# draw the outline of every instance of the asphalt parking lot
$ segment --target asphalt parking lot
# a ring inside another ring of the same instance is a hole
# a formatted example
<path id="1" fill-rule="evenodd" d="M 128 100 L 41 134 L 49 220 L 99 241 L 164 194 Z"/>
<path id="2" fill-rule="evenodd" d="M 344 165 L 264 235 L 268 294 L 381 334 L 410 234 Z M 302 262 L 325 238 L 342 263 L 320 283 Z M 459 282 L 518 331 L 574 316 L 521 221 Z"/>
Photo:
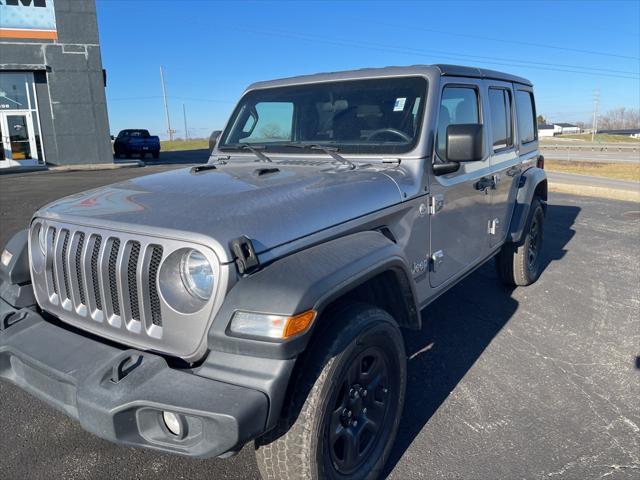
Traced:
<path id="1" fill-rule="evenodd" d="M 484 266 L 424 310 L 424 330 L 408 337 L 409 379 L 405 412 L 387 472 L 391 479 L 625 479 L 640 478 L 640 255 L 640 208 L 638 204 L 557 194 L 550 198 L 545 236 L 545 269 L 539 282 L 529 288 L 509 289 L 499 286 L 491 263 Z M 11 385 L 0 383 L 0 478 L 131 479 L 244 479 L 259 478 L 250 445 L 232 459 L 192 460 L 112 445 L 83 432 L 77 424 Z M 38 173 L 0 176 L 0 242 L 2 246 L 18 228 L 25 228 L 34 209 L 67 194 L 175 166 L 158 166 L 95 172 Z"/>

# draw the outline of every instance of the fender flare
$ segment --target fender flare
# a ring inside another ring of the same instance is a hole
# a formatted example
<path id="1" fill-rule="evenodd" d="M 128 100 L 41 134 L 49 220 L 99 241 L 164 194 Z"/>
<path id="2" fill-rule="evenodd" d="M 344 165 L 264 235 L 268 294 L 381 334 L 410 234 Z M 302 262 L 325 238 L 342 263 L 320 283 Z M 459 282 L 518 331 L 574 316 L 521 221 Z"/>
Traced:
<path id="1" fill-rule="evenodd" d="M 509 230 L 508 241 L 516 244 L 521 242 L 525 228 L 531 204 L 535 195 L 543 201 L 543 206 L 546 214 L 546 203 L 548 196 L 547 178 L 544 170 L 536 167 L 532 167 L 523 172 L 519 180 L 514 209 Z"/>
<path id="2" fill-rule="evenodd" d="M 28 237 L 29 233 L 28 229 L 23 229 L 14 234 L 2 251 L 2 260 L 0 263 L 0 298 L 13 307 L 18 308 L 33 307 L 36 303 L 35 297 L 31 283 L 31 277 L 29 264 L 28 241 Z"/>
<path id="3" fill-rule="evenodd" d="M 378 231 L 364 231 L 338 238 L 293 254 L 276 261 L 250 276 L 243 278 L 231 289 L 213 322 L 208 335 L 208 346 L 212 350 L 255 356 L 282 359 L 293 358 L 304 350 L 312 334 L 317 320 L 310 330 L 301 335 L 285 341 L 268 341 L 228 335 L 228 327 L 235 311 L 239 310 L 291 316 L 313 308 L 320 316 L 327 305 L 352 289 L 381 273 L 391 271 L 398 275 L 409 318 L 405 319 L 405 323 L 420 327 L 420 311 L 416 302 L 417 298 L 408 265 L 399 246 Z"/>

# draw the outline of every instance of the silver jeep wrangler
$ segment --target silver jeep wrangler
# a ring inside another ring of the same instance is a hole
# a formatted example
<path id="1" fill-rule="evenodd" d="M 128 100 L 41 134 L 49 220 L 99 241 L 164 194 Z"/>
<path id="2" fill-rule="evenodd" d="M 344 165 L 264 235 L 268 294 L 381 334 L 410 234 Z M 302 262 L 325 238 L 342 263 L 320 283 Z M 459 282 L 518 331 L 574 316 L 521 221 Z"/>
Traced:
<path id="1" fill-rule="evenodd" d="M 17 234 L 2 253 L 0 299 L 0 376 L 78 420 L 86 430 L 114 442 L 195 457 L 228 456 L 254 440 L 258 464 L 264 479 L 375 478 L 381 474 L 398 430 L 405 395 L 406 361 L 402 330 L 421 329 L 421 309 L 481 265 L 495 257 L 500 278 L 509 285 L 529 285 L 540 276 L 547 182 L 538 145 L 533 87 L 528 80 L 496 71 L 444 65 L 359 70 L 299 77 L 254 84 L 246 90 L 223 132 L 216 136 L 208 164 L 143 177 L 61 199 L 35 212 L 29 229 Z"/>

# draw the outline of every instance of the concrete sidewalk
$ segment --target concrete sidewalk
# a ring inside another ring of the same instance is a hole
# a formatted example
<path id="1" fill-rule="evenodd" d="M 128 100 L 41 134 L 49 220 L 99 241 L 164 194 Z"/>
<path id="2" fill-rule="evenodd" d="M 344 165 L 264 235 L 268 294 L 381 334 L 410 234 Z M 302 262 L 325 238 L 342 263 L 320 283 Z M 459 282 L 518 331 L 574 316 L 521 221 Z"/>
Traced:
<path id="1" fill-rule="evenodd" d="M 614 179 L 575 174 L 547 171 L 547 176 L 549 180 L 549 188 L 551 191 L 613 199 L 640 202 L 640 183 L 632 181 Z"/>

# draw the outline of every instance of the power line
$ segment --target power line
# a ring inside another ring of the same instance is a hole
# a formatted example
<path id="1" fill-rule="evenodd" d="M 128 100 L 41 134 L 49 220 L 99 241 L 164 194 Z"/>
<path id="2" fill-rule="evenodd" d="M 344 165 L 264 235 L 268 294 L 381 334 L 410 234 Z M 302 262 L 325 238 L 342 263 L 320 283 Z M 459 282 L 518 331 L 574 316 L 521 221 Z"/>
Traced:
<path id="1" fill-rule="evenodd" d="M 288 32 L 273 30 L 256 29 L 243 27 L 233 27 L 237 29 L 261 35 L 271 35 L 297 39 L 337 46 L 344 46 L 400 53 L 412 55 L 432 57 L 437 54 L 440 58 L 450 58 L 457 59 L 464 58 L 486 64 L 493 65 L 516 66 L 523 68 L 602 76 L 638 80 L 639 76 L 617 75 L 609 73 L 613 70 L 571 65 L 557 64 L 511 59 L 480 56 L 434 50 L 422 50 L 376 43 L 359 41 L 355 42 L 343 39 L 329 39 L 322 37 L 294 32 Z"/>
<path id="2" fill-rule="evenodd" d="M 207 102 L 220 103 L 233 104 L 234 102 L 226 100 L 203 98 L 187 97 L 168 95 L 166 97 L 168 99 L 182 100 L 186 100 L 202 102 Z M 154 96 L 146 96 L 126 97 L 122 97 L 108 98 L 109 101 L 123 101 L 142 100 L 161 99 L 165 97 L 163 95 L 156 95 Z"/>
<path id="3" fill-rule="evenodd" d="M 598 51 L 584 49 L 580 49 L 540 43 L 528 42 L 516 40 L 508 40 L 499 38 L 456 32 L 447 31 L 408 25 L 396 25 L 373 21 L 367 22 L 394 28 L 417 30 L 434 33 L 443 34 L 460 37 L 485 40 L 497 42 L 506 43 L 552 49 L 594 55 L 612 57 L 635 60 L 640 60 L 639 56 L 630 56 Z"/>

